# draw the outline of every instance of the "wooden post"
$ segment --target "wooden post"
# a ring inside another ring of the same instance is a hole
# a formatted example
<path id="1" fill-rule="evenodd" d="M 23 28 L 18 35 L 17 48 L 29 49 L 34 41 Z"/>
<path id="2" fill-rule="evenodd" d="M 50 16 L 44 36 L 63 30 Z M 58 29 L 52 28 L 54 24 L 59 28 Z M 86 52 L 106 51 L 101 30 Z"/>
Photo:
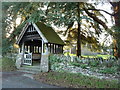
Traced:
<path id="1" fill-rule="evenodd" d="M 41 53 L 43 54 L 44 47 L 44 43 L 42 39 L 42 52 Z"/>
<path id="2" fill-rule="evenodd" d="M 56 50 L 56 43 L 55 46 L 55 53 L 57 53 Z"/>
<path id="3" fill-rule="evenodd" d="M 24 53 L 24 43 L 23 41 L 22 48 L 22 53 Z"/>
<path id="4" fill-rule="evenodd" d="M 54 43 L 53 45 L 53 55 L 54 53 Z"/>
<path id="5" fill-rule="evenodd" d="M 62 47 L 62 54 L 63 52 L 63 45 Z"/>
<path id="6" fill-rule="evenodd" d="M 51 42 L 50 44 L 50 54 L 51 52 Z"/>

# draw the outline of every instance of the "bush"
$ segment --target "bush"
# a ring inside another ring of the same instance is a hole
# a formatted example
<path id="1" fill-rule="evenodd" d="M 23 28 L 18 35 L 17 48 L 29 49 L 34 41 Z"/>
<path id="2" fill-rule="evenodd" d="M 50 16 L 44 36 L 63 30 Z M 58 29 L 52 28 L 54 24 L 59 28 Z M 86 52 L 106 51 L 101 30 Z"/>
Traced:
<path id="1" fill-rule="evenodd" d="M 86 69 L 88 65 L 86 64 L 81 64 L 80 68 L 81 66 L 81 68 Z"/>
<path id="2" fill-rule="evenodd" d="M 62 61 L 59 57 L 54 55 L 50 55 L 49 58 L 51 64 L 53 64 L 57 62 L 57 63 L 61 63 Z"/>
<path id="3" fill-rule="evenodd" d="M 60 62 L 61 63 L 66 64 L 65 56 L 64 56 L 60 54 L 51 54 L 49 57 L 49 68 L 52 70 L 56 70 L 60 68 L 61 68 Z"/>
<path id="4" fill-rule="evenodd" d="M 99 61 L 95 60 L 97 61 L 93 61 L 89 62 L 89 65 L 93 67 L 97 67 L 99 65 Z"/>
<path id="5" fill-rule="evenodd" d="M 97 71 L 100 73 L 109 74 L 113 74 L 117 72 L 117 67 L 113 67 L 109 68 L 106 68 L 102 70 Z"/>
<path id="6" fill-rule="evenodd" d="M 111 68 L 109 67 L 113 67 L 117 65 L 117 62 L 112 60 L 107 61 L 103 62 L 103 66 Z"/>
<path id="7" fill-rule="evenodd" d="M 71 65 L 79 67 L 81 66 L 81 64 L 76 62 L 71 62 Z"/>

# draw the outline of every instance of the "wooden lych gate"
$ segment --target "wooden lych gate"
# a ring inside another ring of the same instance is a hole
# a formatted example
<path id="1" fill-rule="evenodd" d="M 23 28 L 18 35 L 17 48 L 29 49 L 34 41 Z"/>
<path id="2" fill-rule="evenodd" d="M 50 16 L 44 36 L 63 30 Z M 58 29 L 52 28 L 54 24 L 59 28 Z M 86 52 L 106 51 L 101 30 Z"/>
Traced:
<path id="1" fill-rule="evenodd" d="M 41 58 L 50 53 L 56 54 L 60 54 L 63 53 L 63 47 L 64 43 L 54 30 L 50 27 L 49 27 L 46 25 L 40 22 L 36 22 L 38 23 L 29 23 L 25 24 L 25 26 L 23 28 L 22 32 L 20 34 L 16 43 L 18 44 L 20 48 L 19 49 L 19 53 L 23 53 L 22 64 L 29 65 L 33 65 L 34 62 L 38 62 L 40 63 L 44 61 L 44 58 Z"/>

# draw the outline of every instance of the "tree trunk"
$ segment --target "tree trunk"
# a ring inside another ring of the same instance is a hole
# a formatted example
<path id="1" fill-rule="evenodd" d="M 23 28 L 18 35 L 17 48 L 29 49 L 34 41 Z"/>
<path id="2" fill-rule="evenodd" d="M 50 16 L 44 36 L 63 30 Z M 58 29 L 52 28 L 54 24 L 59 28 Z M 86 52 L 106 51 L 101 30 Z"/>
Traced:
<path id="1" fill-rule="evenodd" d="M 80 16 L 80 7 L 79 9 L 80 2 L 78 2 L 78 27 L 77 40 L 77 55 L 78 57 L 81 56 L 81 33 L 80 35 L 81 29 Z"/>
<path id="2" fill-rule="evenodd" d="M 78 22 L 78 31 L 77 44 L 77 55 L 78 57 L 81 56 L 81 34 L 80 33 L 81 31 L 80 28 L 81 30 L 80 26 L 80 22 Z"/>
<path id="3" fill-rule="evenodd" d="M 116 56 L 118 60 L 119 57 L 120 59 L 120 1 L 118 2 L 111 2 L 111 4 L 113 7 L 114 13 L 118 13 L 114 15 L 115 25 L 115 26 L 117 29 L 117 31 L 115 31 L 114 40 L 115 38 L 114 47 L 114 56 Z"/>

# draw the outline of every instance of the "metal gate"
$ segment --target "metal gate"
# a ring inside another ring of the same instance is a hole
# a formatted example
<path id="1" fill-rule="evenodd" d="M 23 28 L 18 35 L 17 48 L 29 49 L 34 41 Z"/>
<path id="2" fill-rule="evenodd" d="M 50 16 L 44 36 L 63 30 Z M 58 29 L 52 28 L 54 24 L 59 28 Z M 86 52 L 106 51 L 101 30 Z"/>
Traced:
<path id="1" fill-rule="evenodd" d="M 32 65 L 32 53 L 26 53 L 28 54 L 24 54 L 24 57 L 23 64 L 30 65 Z"/>

